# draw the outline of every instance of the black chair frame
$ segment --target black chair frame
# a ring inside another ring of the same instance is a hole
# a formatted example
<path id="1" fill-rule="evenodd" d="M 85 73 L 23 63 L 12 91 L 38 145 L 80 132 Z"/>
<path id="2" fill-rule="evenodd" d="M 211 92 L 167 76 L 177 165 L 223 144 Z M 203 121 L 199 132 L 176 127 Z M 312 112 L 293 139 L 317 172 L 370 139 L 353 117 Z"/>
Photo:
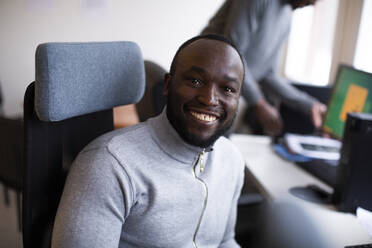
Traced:
<path id="1" fill-rule="evenodd" d="M 23 240 L 24 248 L 39 248 L 50 247 L 51 237 L 55 215 L 63 189 L 66 175 L 72 162 L 80 151 L 91 141 L 102 134 L 113 130 L 113 116 L 112 109 L 102 111 L 80 116 L 56 122 L 46 122 L 39 120 L 35 112 L 34 104 L 35 92 L 35 84 L 33 81 L 28 87 L 25 94 L 24 103 L 24 123 L 25 131 L 24 160 L 25 164 L 24 168 L 23 189 Z"/>

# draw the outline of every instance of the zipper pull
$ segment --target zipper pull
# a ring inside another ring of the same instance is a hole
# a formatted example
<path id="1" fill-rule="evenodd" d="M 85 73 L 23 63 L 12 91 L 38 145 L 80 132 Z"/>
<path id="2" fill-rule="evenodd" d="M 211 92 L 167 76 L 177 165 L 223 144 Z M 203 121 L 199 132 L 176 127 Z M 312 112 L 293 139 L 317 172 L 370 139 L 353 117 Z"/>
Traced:
<path id="1" fill-rule="evenodd" d="M 203 158 L 205 151 L 205 149 L 202 149 L 204 150 L 200 153 L 199 157 L 200 165 L 200 172 L 201 174 L 204 170 Z"/>

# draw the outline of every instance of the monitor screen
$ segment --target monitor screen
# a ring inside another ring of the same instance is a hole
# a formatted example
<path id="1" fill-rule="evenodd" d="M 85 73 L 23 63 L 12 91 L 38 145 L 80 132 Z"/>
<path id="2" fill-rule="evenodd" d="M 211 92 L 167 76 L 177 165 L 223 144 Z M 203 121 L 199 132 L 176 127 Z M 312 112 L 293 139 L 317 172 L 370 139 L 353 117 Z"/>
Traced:
<path id="1" fill-rule="evenodd" d="M 348 112 L 357 112 L 372 113 L 372 74 L 349 67 L 351 66 L 340 65 L 337 75 L 336 81 L 334 85 L 331 97 L 328 103 L 328 108 L 323 124 L 323 130 L 335 138 L 342 139 L 347 115 Z"/>

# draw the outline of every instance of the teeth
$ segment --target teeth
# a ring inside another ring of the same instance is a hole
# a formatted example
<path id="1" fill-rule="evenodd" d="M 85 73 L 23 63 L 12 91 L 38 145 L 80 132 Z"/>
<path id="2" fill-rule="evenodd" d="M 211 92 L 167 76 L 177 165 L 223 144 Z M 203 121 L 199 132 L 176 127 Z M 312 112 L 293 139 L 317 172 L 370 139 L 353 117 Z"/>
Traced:
<path id="1" fill-rule="evenodd" d="M 216 116 L 210 115 L 199 113 L 192 111 L 190 111 L 191 114 L 198 119 L 203 121 L 207 121 L 210 122 L 216 120 Z"/>

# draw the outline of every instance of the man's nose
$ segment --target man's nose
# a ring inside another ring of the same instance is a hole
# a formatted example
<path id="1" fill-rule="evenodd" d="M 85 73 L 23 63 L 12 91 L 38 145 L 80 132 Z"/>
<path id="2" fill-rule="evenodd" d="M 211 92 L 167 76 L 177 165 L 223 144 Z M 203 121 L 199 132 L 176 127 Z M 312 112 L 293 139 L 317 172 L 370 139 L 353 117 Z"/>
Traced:
<path id="1" fill-rule="evenodd" d="M 204 105 L 209 106 L 214 106 L 218 105 L 218 92 L 216 88 L 216 86 L 212 85 L 208 86 L 206 86 L 200 89 L 200 91 L 198 97 L 198 101 Z"/>

